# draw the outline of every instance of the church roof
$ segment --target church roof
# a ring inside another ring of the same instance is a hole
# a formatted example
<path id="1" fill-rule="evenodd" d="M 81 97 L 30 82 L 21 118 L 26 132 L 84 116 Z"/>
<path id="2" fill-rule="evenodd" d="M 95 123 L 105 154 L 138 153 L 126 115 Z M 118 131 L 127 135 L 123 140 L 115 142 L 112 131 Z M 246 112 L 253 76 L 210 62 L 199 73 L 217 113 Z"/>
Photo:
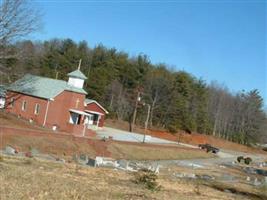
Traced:
<path id="1" fill-rule="evenodd" d="M 65 90 L 83 94 L 87 94 L 87 93 L 84 89 L 75 87 L 68 84 L 66 81 L 53 79 L 44 77 L 37 76 L 29 74 L 26 74 L 24 77 L 18 80 L 12 84 L 7 88 L 8 90 L 17 92 L 29 95 L 46 99 L 50 99 L 55 97 Z"/>
<path id="2" fill-rule="evenodd" d="M 76 70 L 67 74 L 69 75 L 67 76 L 72 77 L 79 78 L 84 80 L 88 78 L 78 69 Z"/>
<path id="3" fill-rule="evenodd" d="M 0 85 L 0 97 L 4 97 L 6 92 L 6 87 L 4 85 Z"/>

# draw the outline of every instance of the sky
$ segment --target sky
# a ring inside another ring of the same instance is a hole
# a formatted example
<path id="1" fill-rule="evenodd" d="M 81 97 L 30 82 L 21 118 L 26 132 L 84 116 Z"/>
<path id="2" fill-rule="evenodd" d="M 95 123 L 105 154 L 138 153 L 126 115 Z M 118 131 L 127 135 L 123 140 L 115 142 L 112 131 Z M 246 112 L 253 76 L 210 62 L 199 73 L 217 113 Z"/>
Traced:
<path id="1" fill-rule="evenodd" d="M 35 40 L 45 40 L 53 38 L 70 38 L 76 41 L 86 40 L 91 48 L 100 43 L 108 47 L 112 47 L 128 52 L 132 57 L 141 53 L 148 55 L 152 63 L 165 63 L 177 70 L 185 70 L 198 78 L 202 78 L 209 83 L 214 80 L 226 86 L 234 93 L 243 90 L 248 91 L 254 89 L 259 90 L 267 106 L 267 86 L 266 31 L 266 1 L 241 0 L 230 1 L 226 0 L 174 1 L 92 1 L 83 0 L 71 1 L 35 0 L 35 5 L 43 11 L 43 30 L 31 36 Z"/>

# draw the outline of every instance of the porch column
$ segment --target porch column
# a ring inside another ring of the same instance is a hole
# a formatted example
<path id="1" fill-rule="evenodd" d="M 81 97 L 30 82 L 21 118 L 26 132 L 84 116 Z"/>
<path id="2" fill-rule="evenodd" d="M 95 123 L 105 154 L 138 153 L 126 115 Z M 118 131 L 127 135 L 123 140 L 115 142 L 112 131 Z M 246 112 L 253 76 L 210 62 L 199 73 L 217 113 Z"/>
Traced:
<path id="1" fill-rule="evenodd" d="M 101 120 L 101 115 L 98 115 L 97 126 L 98 129 L 100 118 Z"/>

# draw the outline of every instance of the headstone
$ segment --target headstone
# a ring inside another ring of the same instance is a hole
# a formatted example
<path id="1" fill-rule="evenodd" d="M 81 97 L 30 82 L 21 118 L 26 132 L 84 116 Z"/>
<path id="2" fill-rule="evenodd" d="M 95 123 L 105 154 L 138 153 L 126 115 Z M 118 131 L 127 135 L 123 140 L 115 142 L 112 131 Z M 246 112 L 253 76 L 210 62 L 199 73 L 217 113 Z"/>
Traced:
<path id="1" fill-rule="evenodd" d="M 250 182 L 249 181 L 252 179 L 248 176 L 247 176 L 246 181 Z"/>
<path id="2" fill-rule="evenodd" d="M 83 165 L 86 165 L 88 162 L 88 156 L 84 154 L 83 154 L 79 155 L 79 157 L 78 162 Z"/>
<path id="3" fill-rule="evenodd" d="M 259 179 L 255 178 L 254 183 L 253 182 L 254 186 L 258 186 L 261 185 L 261 182 L 257 180 Z"/>
<path id="4" fill-rule="evenodd" d="M 255 169 L 256 173 L 263 176 L 267 176 L 267 170 L 261 169 Z"/>
<path id="5" fill-rule="evenodd" d="M 79 157 L 79 159 L 83 161 L 87 161 L 88 157 L 84 154 L 81 154 Z"/>
<path id="6" fill-rule="evenodd" d="M 188 174 L 187 176 L 188 178 L 192 178 L 195 179 L 196 177 L 196 175 L 194 174 Z"/>
<path id="7" fill-rule="evenodd" d="M 159 174 L 159 172 L 160 166 L 158 164 L 155 168 L 154 172 L 157 174 Z"/>
<path id="8" fill-rule="evenodd" d="M 9 146 L 6 146 L 5 151 L 6 154 L 11 155 L 15 155 L 16 154 L 16 150 L 13 148 Z"/>
<path id="9" fill-rule="evenodd" d="M 95 160 L 96 162 L 96 166 L 99 166 L 103 164 L 103 159 L 104 158 L 97 156 Z"/>
<path id="10" fill-rule="evenodd" d="M 66 159 L 59 158 L 57 156 L 56 161 L 63 163 L 67 162 L 64 160 Z"/>
<path id="11" fill-rule="evenodd" d="M 215 178 L 209 175 L 203 175 L 199 177 L 202 179 L 207 180 L 211 180 L 215 179 Z"/>
<path id="12" fill-rule="evenodd" d="M 33 156 L 31 152 L 26 152 L 25 155 L 25 157 L 32 158 Z"/>
<path id="13" fill-rule="evenodd" d="M 127 169 L 129 164 L 129 162 L 125 160 L 118 160 L 119 167 L 121 167 Z"/>
<path id="14" fill-rule="evenodd" d="M 173 175 L 179 178 L 183 178 L 185 175 L 182 173 L 173 173 Z"/>
<path id="15" fill-rule="evenodd" d="M 40 154 L 39 153 L 39 151 L 37 149 L 33 148 L 31 150 L 31 154 L 34 155 Z"/>
<path id="16" fill-rule="evenodd" d="M 230 181 L 234 181 L 237 179 L 235 177 L 229 174 L 223 174 L 221 178 L 222 180 L 232 182 Z"/>
<path id="17" fill-rule="evenodd" d="M 96 167 L 96 160 L 89 158 L 87 164 L 88 165 L 94 167 Z"/>

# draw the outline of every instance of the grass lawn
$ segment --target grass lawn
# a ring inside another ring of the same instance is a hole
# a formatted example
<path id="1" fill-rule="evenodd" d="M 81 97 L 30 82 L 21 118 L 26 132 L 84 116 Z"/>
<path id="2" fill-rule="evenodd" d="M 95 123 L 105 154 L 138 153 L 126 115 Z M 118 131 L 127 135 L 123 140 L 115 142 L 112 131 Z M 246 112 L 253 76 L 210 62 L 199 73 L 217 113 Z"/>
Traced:
<path id="1" fill-rule="evenodd" d="M 122 158 L 132 160 L 172 160 L 187 159 L 206 158 L 210 158 L 215 156 L 211 153 L 207 153 L 198 149 L 183 148 L 177 147 L 171 147 L 151 145 L 146 146 L 142 144 L 137 145 L 133 144 L 124 144 L 114 143 L 110 145 L 109 144 L 108 150 L 112 152 L 112 156 L 115 158 Z"/>
<path id="2" fill-rule="evenodd" d="M 229 200 L 237 200 L 254 199 L 250 196 L 246 196 L 234 194 L 228 192 L 224 192 L 219 189 L 209 185 L 200 183 L 194 180 L 188 181 L 177 179 L 173 179 L 163 175 L 159 176 L 158 182 L 161 186 L 161 191 L 151 191 L 147 189 L 142 185 L 133 183 L 134 174 L 121 171 L 116 171 L 112 169 L 96 168 L 81 167 L 74 164 L 61 164 L 33 159 L 5 157 L 0 160 L 0 199 L 7 200 L 27 200 L 31 199 L 40 200 L 57 200 L 62 199 L 66 200 L 111 199 L 147 199 L 170 200 L 174 199 L 185 200 L 202 200 L 206 199 Z M 256 195 L 255 199 L 260 199 Z"/>
<path id="3" fill-rule="evenodd" d="M 59 157 L 70 158 L 75 154 L 85 154 L 91 156 L 91 157 L 100 156 L 112 157 L 116 159 L 143 160 L 162 160 L 185 159 L 208 158 L 214 157 L 214 155 L 198 149 L 193 149 L 170 145 L 158 145 L 135 143 L 129 143 L 110 141 L 112 142 L 105 142 L 97 140 L 90 140 L 78 138 L 78 139 L 71 136 L 64 136 L 55 134 L 35 133 L 37 134 L 17 133 L 12 133 L 8 134 L 0 133 L 2 135 L 0 138 L 0 149 L 4 148 L 8 145 L 15 147 L 24 152 L 29 150 L 33 148 L 44 154 L 51 154 Z"/>

